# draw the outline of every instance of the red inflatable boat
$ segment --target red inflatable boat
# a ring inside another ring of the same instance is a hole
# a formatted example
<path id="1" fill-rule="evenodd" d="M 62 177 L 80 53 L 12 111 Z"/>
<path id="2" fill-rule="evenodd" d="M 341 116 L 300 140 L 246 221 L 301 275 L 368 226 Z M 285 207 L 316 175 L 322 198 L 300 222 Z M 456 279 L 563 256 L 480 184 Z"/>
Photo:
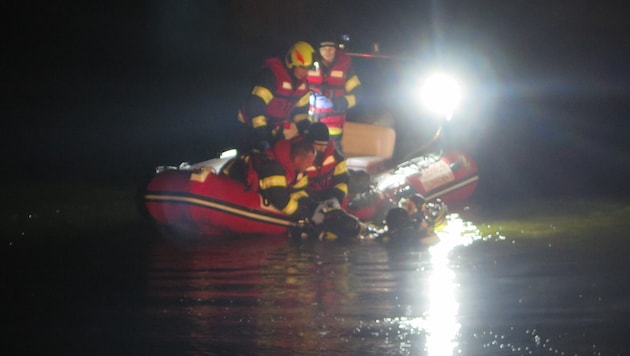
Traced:
<path id="1" fill-rule="evenodd" d="M 144 207 L 156 223 L 166 227 L 209 236 L 231 234 L 277 234 L 286 233 L 288 228 L 299 226 L 300 222 L 290 221 L 282 212 L 266 204 L 259 194 L 249 190 L 242 184 L 222 174 L 221 169 L 235 155 L 224 155 L 218 158 L 191 165 L 183 162 L 179 167 L 159 166 L 142 194 Z M 349 169 L 365 171 L 371 173 L 370 199 L 360 204 L 346 204 L 346 210 L 362 220 L 373 220 L 382 210 L 395 204 L 402 198 L 412 193 L 421 193 L 429 200 L 440 198 L 446 202 L 461 200 L 470 196 L 475 189 L 478 177 L 477 165 L 470 156 L 462 152 L 451 152 L 441 155 L 429 154 L 419 156 L 404 162 L 391 169 L 382 171 L 387 165 L 393 151 L 393 129 L 376 128 L 372 125 L 349 123 L 343 135 Z M 368 149 L 362 152 L 355 140 Z"/>

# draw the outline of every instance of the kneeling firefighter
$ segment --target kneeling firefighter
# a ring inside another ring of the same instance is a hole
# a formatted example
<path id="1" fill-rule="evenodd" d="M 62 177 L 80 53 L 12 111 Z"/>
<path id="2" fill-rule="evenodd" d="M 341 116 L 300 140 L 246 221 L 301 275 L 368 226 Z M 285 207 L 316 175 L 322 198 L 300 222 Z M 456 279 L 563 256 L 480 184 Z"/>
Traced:
<path id="1" fill-rule="evenodd" d="M 297 223 L 291 234 L 306 238 L 311 236 L 332 238 L 341 237 L 356 237 L 361 230 L 362 225 L 357 218 L 347 213 L 341 209 L 337 200 L 333 199 L 319 203 L 311 198 L 306 189 L 308 185 L 308 177 L 305 172 L 307 168 L 311 166 L 315 155 L 312 142 L 302 136 L 298 136 L 289 140 L 282 139 L 275 144 L 272 149 L 261 153 L 254 152 L 236 159 L 224 169 L 223 173 L 245 184 L 249 189 L 256 190 L 268 203 L 284 213 Z"/>

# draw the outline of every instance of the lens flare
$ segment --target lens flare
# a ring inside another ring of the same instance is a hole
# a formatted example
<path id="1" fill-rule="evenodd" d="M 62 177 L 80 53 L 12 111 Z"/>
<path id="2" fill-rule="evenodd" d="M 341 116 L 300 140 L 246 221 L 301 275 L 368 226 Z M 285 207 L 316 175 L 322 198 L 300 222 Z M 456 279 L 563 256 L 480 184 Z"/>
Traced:
<path id="1" fill-rule="evenodd" d="M 450 75 L 443 73 L 434 73 L 427 78 L 423 84 L 420 92 L 422 103 L 428 110 L 449 120 L 459 105 L 462 98 L 462 89 L 459 83 Z"/>

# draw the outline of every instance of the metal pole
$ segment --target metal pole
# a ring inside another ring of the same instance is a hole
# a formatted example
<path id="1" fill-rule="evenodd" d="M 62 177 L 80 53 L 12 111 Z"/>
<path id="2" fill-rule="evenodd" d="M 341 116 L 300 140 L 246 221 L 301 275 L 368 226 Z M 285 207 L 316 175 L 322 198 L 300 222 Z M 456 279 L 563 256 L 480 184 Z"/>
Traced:
<path id="1" fill-rule="evenodd" d="M 353 57 L 370 58 L 385 59 L 406 60 L 412 60 L 416 61 L 419 60 L 418 58 L 406 56 L 388 55 L 373 53 L 366 53 L 350 52 L 346 52 L 346 54 Z"/>

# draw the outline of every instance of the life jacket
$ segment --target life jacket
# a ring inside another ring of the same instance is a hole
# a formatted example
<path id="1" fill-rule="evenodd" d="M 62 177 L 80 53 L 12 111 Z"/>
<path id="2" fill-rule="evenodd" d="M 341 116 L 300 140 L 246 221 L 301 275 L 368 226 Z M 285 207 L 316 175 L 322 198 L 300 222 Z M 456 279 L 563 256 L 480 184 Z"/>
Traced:
<path id="1" fill-rule="evenodd" d="M 324 123 L 329 127 L 331 135 L 339 134 L 346 118 L 346 112 L 336 112 L 332 106 L 331 101 L 324 98 L 332 99 L 338 97 L 342 97 L 346 95 L 346 82 L 351 63 L 351 58 L 343 51 L 337 50 L 334 61 L 330 68 L 326 68 L 320 67 L 315 70 L 309 71 L 307 78 L 312 95 L 309 105 L 309 112 L 315 121 L 320 121 Z"/>
<path id="2" fill-rule="evenodd" d="M 351 63 L 351 59 L 344 51 L 337 50 L 335 60 L 324 74 L 324 67 L 320 67 L 315 70 L 309 71 L 307 78 L 311 91 L 319 95 L 326 96 L 330 98 L 342 96 L 346 95 L 346 89 L 345 87 L 348 73 Z"/>
<path id="3" fill-rule="evenodd" d="M 268 68 L 272 70 L 276 79 L 276 89 L 271 100 L 266 107 L 266 113 L 268 117 L 268 124 L 271 126 L 278 126 L 283 124 L 284 122 L 291 121 L 289 117 L 293 109 L 301 98 L 308 93 L 308 88 L 306 80 L 299 80 L 294 83 L 294 79 L 289 72 L 282 61 L 278 58 L 271 58 L 265 61 L 264 67 Z"/>
<path id="4" fill-rule="evenodd" d="M 246 179 L 248 188 L 253 191 L 259 191 L 259 171 L 263 165 L 268 164 L 268 161 L 273 160 L 277 161 L 283 167 L 287 184 L 289 189 L 293 187 L 297 181 L 296 178 L 296 170 L 293 164 L 290 156 L 291 146 L 291 140 L 283 140 L 277 142 L 272 149 L 262 153 L 251 154 L 246 157 L 247 169 Z"/>
<path id="5" fill-rule="evenodd" d="M 288 140 L 284 139 L 277 142 L 273 147 L 268 153 L 284 168 L 286 181 L 290 189 L 295 184 L 296 178 L 296 169 L 294 165 L 290 155 L 291 151 L 291 145 L 294 140 Z M 302 137 L 297 137 L 294 139 L 302 139 Z"/>
<path id="6" fill-rule="evenodd" d="M 334 154 L 335 150 L 335 146 L 330 140 L 326 149 L 322 154 L 321 164 L 320 161 L 306 169 L 306 173 L 308 176 L 308 190 L 315 192 L 319 192 L 329 188 L 331 188 L 331 183 L 334 173 L 335 168 L 338 162 Z"/>

